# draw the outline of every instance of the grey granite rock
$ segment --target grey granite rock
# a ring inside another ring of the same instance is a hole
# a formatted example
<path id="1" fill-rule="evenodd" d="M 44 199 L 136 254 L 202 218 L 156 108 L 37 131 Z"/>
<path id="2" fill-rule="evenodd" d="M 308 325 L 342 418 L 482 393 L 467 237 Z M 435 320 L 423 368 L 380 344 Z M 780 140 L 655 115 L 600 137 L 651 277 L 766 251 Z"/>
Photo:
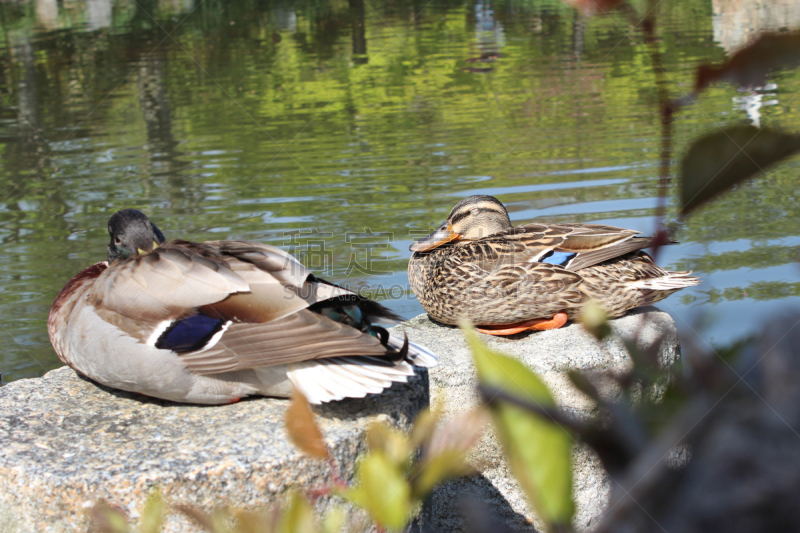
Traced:
<path id="1" fill-rule="evenodd" d="M 573 369 L 589 372 L 622 372 L 631 368 L 632 362 L 620 337 L 632 338 L 642 350 L 654 347 L 660 366 L 667 367 L 679 357 L 679 343 L 674 323 L 669 315 L 652 307 L 637 310 L 610 323 L 618 337 L 599 343 L 579 325 L 571 323 L 562 329 L 517 335 L 510 338 L 481 335 L 482 340 L 492 348 L 517 357 L 538 373 L 547 384 L 560 406 L 574 415 L 583 418 L 596 416 L 596 407 L 592 401 L 573 387 L 566 376 L 566 371 Z M 476 493 L 478 501 L 485 503 L 507 527 L 514 531 L 536 531 L 537 519 L 529 509 L 526 498 L 510 473 L 493 432 L 488 432 L 478 444 L 470 458 L 481 474 L 471 478 L 453 481 L 438 488 L 429 502 L 426 519 L 435 531 L 463 531 L 464 525 L 459 506 L 460 497 L 466 493 Z M 471 409 L 478 404 L 475 374 L 470 352 L 460 330 L 431 321 L 427 315 L 421 315 L 394 329 L 407 331 L 410 340 L 427 346 L 440 357 L 440 365 L 430 370 L 431 404 L 443 406 L 446 417 Z M 577 507 L 573 525 L 580 531 L 590 530 L 598 520 L 607 504 L 610 493 L 610 481 L 593 452 L 587 446 L 577 445 L 574 451 L 574 491 Z M 599 388 L 603 396 L 614 397 L 620 392 L 609 382 Z"/>
<path id="2" fill-rule="evenodd" d="M 101 499 L 125 510 L 135 519 L 152 486 L 159 485 L 168 502 L 189 504 L 208 509 L 225 504 L 250 509 L 272 503 L 291 487 L 312 488 L 331 484 L 331 471 L 325 462 L 307 457 L 288 441 L 283 421 L 287 400 L 260 398 L 223 406 L 199 406 L 175 404 L 108 389 L 78 376 L 73 370 L 65 367 L 49 372 L 42 378 L 14 381 L 0 389 L 0 529 L 5 533 L 37 533 L 86 531 L 86 509 Z M 371 422 L 379 419 L 406 430 L 420 409 L 428 403 L 428 377 L 424 370 L 407 385 L 395 385 L 383 395 L 328 404 L 316 409 L 322 430 L 344 480 L 353 477 L 357 457 L 364 447 L 364 431 Z M 173 512 L 164 531 L 171 533 L 198 531 L 193 525 Z M 322 511 L 329 502 L 324 498 L 317 505 Z"/>
<path id="3" fill-rule="evenodd" d="M 159 485 L 168 501 L 210 508 L 222 505 L 257 507 L 273 502 L 291 487 L 312 488 L 331 483 L 329 466 L 302 454 L 288 442 L 282 423 L 287 401 L 263 398 L 217 407 L 172 404 L 107 389 L 62 368 L 46 374 L 43 378 L 13 382 L 0 389 L 0 532 L 76 532 L 85 529 L 85 510 L 100 499 L 125 509 L 135 519 L 151 487 Z M 622 371 L 632 364 L 620 340 L 599 344 L 578 326 L 570 325 L 559 330 L 517 336 L 511 339 L 483 337 L 490 346 L 520 358 L 543 377 L 562 406 L 580 416 L 594 416 L 594 404 L 571 387 L 563 372 L 569 369 Z M 458 504 L 464 493 L 475 493 L 506 526 L 518 531 L 534 531 L 536 520 L 502 458 L 494 435 L 488 431 L 471 456 L 481 474 L 445 484 L 437 489 L 426 508 L 425 525 L 437 531 L 459 531 L 465 529 Z M 410 385 L 396 386 L 380 397 L 338 402 L 317 409 L 323 431 L 344 479 L 351 479 L 363 443 L 364 430 L 372 420 L 384 420 L 405 430 L 428 399 L 428 375 L 424 371 Z M 432 323 L 425 314 L 402 326 L 413 341 L 429 346 L 440 358 L 440 365 L 430 371 L 431 402 L 442 403 L 449 416 L 477 405 L 473 364 L 460 330 Z M 597 460 L 586 447 L 575 448 L 575 491 L 578 508 L 574 524 L 581 530 L 591 529 L 607 502 L 610 485 Z M 670 317 L 652 307 L 612 322 L 619 334 L 637 337 L 641 347 L 653 345 L 662 334 L 667 334 L 658 359 L 667 366 L 678 357 L 677 337 Z M 168 533 L 197 531 L 189 522 L 173 514 L 166 529 Z M 322 498 L 317 507 L 323 511 L 329 501 Z M 617 392 L 608 387 L 603 393 L 613 396 Z"/>

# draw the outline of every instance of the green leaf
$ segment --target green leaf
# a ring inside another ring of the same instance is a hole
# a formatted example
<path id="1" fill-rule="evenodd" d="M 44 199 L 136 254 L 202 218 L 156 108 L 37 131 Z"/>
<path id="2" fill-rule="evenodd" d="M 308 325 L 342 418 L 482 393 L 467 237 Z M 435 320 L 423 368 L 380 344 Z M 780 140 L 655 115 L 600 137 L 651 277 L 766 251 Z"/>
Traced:
<path id="1" fill-rule="evenodd" d="M 411 458 L 411 450 L 409 439 L 403 432 L 378 422 L 374 422 L 367 428 L 366 442 L 370 450 L 379 451 L 384 454 L 387 459 L 401 469 L 407 468 Z"/>
<path id="2" fill-rule="evenodd" d="M 372 451 L 367 454 L 359 465 L 357 477 L 360 485 L 343 493 L 346 498 L 356 505 L 366 509 L 377 523 L 390 530 L 400 530 L 406 525 L 411 511 L 411 489 L 401 470 L 380 451 Z"/>
<path id="3" fill-rule="evenodd" d="M 744 180 L 762 171 L 771 165 L 797 152 L 800 148 L 800 135 L 782 133 L 770 128 L 758 128 L 751 126 L 733 126 L 707 135 L 695 141 L 689 149 L 681 164 L 681 209 L 683 214 L 687 214 L 700 205 Z"/>
<path id="4" fill-rule="evenodd" d="M 606 337 L 612 333 L 611 327 L 608 321 L 608 312 L 595 300 L 588 300 L 581 310 L 581 321 L 584 328 L 598 340 L 602 341 Z"/>
<path id="5" fill-rule="evenodd" d="M 471 474 L 475 471 L 469 464 L 465 462 L 464 453 L 456 450 L 446 450 L 435 455 L 420 462 L 423 467 L 414 477 L 414 496 L 418 499 L 422 499 L 438 484 L 450 478 Z"/>
<path id="6" fill-rule="evenodd" d="M 342 507 L 337 506 L 330 509 L 325 516 L 322 523 L 322 531 L 325 533 L 339 533 L 345 525 L 346 519 L 346 513 Z"/>
<path id="7" fill-rule="evenodd" d="M 155 488 L 150 494 L 145 502 L 140 521 L 140 525 L 138 531 L 141 533 L 160 533 L 164 521 L 165 503 L 159 489 Z"/>
<path id="8" fill-rule="evenodd" d="M 572 495 L 572 469 L 571 460 L 573 439 L 567 430 L 523 408 L 501 401 L 493 403 L 492 415 L 497 432 L 512 472 L 520 483 L 535 511 L 549 526 L 570 524 L 574 510 Z M 519 361 L 491 350 L 482 343 L 472 329 L 464 328 L 465 334 L 471 347 L 479 381 L 484 385 L 499 389 L 530 402 L 534 402 L 544 407 L 554 407 L 555 403 L 546 386 L 535 374 Z"/>
<path id="9" fill-rule="evenodd" d="M 429 408 L 423 408 L 417 415 L 409 435 L 409 444 L 411 448 L 416 449 L 423 445 L 429 438 L 433 432 L 440 417 L 440 409 L 436 410 L 432 410 Z"/>
<path id="10" fill-rule="evenodd" d="M 277 530 L 277 533 L 311 533 L 315 532 L 319 529 L 315 520 L 315 513 L 314 509 L 305 497 L 297 491 L 293 491 L 290 495 L 288 504 L 281 514 Z"/>

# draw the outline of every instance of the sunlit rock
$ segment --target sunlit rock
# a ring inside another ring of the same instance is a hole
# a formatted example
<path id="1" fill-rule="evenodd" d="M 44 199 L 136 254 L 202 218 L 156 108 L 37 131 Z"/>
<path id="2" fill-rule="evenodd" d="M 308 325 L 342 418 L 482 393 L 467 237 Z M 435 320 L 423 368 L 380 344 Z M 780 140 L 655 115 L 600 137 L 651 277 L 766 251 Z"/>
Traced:
<path id="1" fill-rule="evenodd" d="M 632 361 L 619 337 L 611 338 L 600 343 L 578 324 L 571 323 L 563 328 L 506 338 L 481 335 L 481 339 L 493 349 L 518 357 L 542 377 L 549 387 L 560 407 L 578 418 L 586 419 L 598 415 L 594 402 L 573 387 L 566 374 L 568 370 L 621 373 L 632 368 Z M 498 520 L 514 531 L 535 531 L 538 520 L 530 510 L 524 494 L 510 473 L 495 436 L 489 433 L 480 442 L 470 458 L 480 473 L 476 476 L 447 483 L 436 490 L 428 507 L 426 519 L 430 521 L 434 531 L 464 531 L 463 496 L 473 494 L 475 500 L 485 504 Z M 426 345 L 440 357 L 440 364 L 430 370 L 431 406 L 443 406 L 446 418 L 472 408 L 479 403 L 473 362 L 463 335 L 459 329 L 434 323 L 424 314 L 394 329 L 405 330 L 412 341 Z M 636 340 L 637 346 L 645 351 L 652 350 L 662 367 L 668 367 L 679 358 L 679 342 L 673 320 L 669 315 L 653 307 L 639 309 L 611 322 L 616 335 Z M 574 492 L 576 503 L 575 527 L 582 532 L 598 521 L 610 497 L 610 481 L 593 452 L 588 447 L 580 445 L 574 449 Z M 600 388 L 601 396 L 615 398 L 620 392 L 609 379 Z"/>
<path id="2" fill-rule="evenodd" d="M 287 400 L 259 398 L 224 406 L 199 406 L 169 403 L 105 388 L 78 376 L 74 371 L 64 366 L 36 379 L 19 380 L 0 388 L 0 529 L 4 533 L 53 533 L 86 531 L 86 511 L 101 499 L 125 511 L 135 522 L 152 487 L 159 486 L 168 502 L 188 504 L 208 511 L 216 507 L 257 508 L 271 504 L 293 487 L 309 490 L 331 485 L 331 471 L 327 462 L 305 456 L 288 441 L 284 426 L 284 413 L 289 404 Z M 376 419 L 406 430 L 428 399 L 428 382 L 424 370 L 408 384 L 394 386 L 380 396 L 336 402 L 317 408 L 321 429 L 343 478 L 349 481 L 354 474 L 357 456 L 363 451 L 365 428 Z M 178 513 L 170 513 L 165 533 L 179 533 L 200 531 Z M 328 506 L 328 497 L 318 500 L 318 510 L 322 512 Z"/>

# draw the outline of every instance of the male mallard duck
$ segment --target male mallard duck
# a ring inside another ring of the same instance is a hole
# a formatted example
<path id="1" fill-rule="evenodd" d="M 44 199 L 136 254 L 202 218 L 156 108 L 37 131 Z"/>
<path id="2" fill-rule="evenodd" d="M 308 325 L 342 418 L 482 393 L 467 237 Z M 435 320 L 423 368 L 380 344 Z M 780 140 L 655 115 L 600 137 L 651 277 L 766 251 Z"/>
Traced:
<path id="1" fill-rule="evenodd" d="M 588 299 L 594 299 L 602 305 L 611 317 L 621 316 L 630 309 L 659 301 L 679 289 L 698 284 L 700 280 L 690 276 L 691 272 L 670 272 L 658 267 L 642 249 L 651 245 L 652 238 L 638 236 L 636 231 L 595 224 L 527 224 L 513 228 L 506 209 L 495 197 L 482 195 L 467 197 L 455 206 L 444 223 L 436 231 L 412 244 L 409 249 L 414 252 L 408 266 L 410 283 L 419 301 L 433 319 L 448 324 L 456 324 L 463 317 L 480 326 L 479 331 L 496 335 L 509 335 L 528 330 L 554 329 L 579 316 L 581 307 Z"/>
<path id="2" fill-rule="evenodd" d="M 395 382 L 404 382 L 414 374 L 413 366 L 434 366 L 437 358 L 426 349 L 394 336 L 375 323 L 398 320 L 397 316 L 379 304 L 316 277 L 288 253 L 272 246 L 242 241 L 217 241 L 198 243 L 176 240 L 166 242 L 158 228 L 141 212 L 128 208 L 113 215 L 109 222 L 108 260 L 86 268 L 67 283 L 50 310 L 48 325 L 50 340 L 61 360 L 79 372 L 107 386 L 174 401 L 207 404 L 229 403 L 250 395 L 290 396 L 293 384 L 313 404 L 380 392 Z"/>

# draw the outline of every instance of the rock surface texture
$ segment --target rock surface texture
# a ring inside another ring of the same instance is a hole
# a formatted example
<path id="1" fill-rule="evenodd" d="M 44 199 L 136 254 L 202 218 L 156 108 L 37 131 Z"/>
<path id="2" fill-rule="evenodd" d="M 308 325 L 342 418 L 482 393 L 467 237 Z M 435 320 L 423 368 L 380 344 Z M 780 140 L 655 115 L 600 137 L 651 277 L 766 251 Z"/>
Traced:
<path id="1" fill-rule="evenodd" d="M 517 357 L 539 374 L 548 385 L 560 407 L 577 417 L 585 419 L 597 415 L 594 403 L 572 386 L 566 374 L 569 370 L 621 373 L 631 368 L 632 362 L 620 337 L 633 339 L 641 349 L 657 348 L 659 364 L 668 368 L 679 356 L 679 343 L 673 320 L 669 315 L 653 307 L 638 310 L 610 322 L 617 336 L 600 343 L 585 331 L 581 325 L 571 323 L 561 329 L 517 335 L 509 338 L 481 335 L 481 339 L 491 348 Z M 497 515 L 497 519 L 513 531 L 536 531 L 537 520 L 529 509 L 526 498 L 509 471 L 493 432 L 489 431 L 481 440 L 471 457 L 479 475 L 444 484 L 435 491 L 428 506 L 426 520 L 434 531 L 464 531 L 463 509 L 468 516 L 475 506 L 464 502 L 462 496 L 473 493 L 472 501 L 484 502 Z M 430 369 L 431 405 L 442 406 L 447 417 L 469 410 L 479 404 L 474 367 L 462 331 L 431 321 L 427 315 L 421 315 L 394 329 L 406 331 L 410 340 L 427 346 L 440 357 L 439 366 Z M 576 502 L 574 525 L 580 531 L 590 530 L 598 521 L 610 497 L 610 481 L 593 453 L 588 447 L 580 445 L 574 449 L 574 491 Z M 619 393 L 609 382 L 599 390 L 604 396 L 613 397 Z"/>
<path id="2" fill-rule="evenodd" d="M 331 484 L 331 472 L 326 462 L 306 457 L 288 441 L 283 420 L 288 400 L 259 398 L 225 406 L 199 406 L 175 404 L 106 388 L 80 377 L 66 366 L 36 379 L 19 380 L 0 388 L 0 531 L 6 533 L 57 533 L 86 531 L 86 510 L 101 499 L 120 507 L 135 519 L 152 486 L 159 485 L 168 502 L 189 504 L 208 509 L 228 504 L 240 507 L 259 507 L 273 502 L 290 487 L 313 488 Z M 383 420 L 407 430 L 419 410 L 428 403 L 428 378 L 423 370 L 405 386 L 396 384 L 383 395 L 328 404 L 316 409 L 322 430 L 344 480 L 353 476 L 357 457 L 363 451 L 365 430 L 372 421 Z M 175 513 L 170 513 L 165 531 L 171 533 L 199 531 L 188 520 Z M 320 510 L 328 504 L 324 498 L 319 502 Z"/>
<path id="3" fill-rule="evenodd" d="M 101 499 L 123 509 L 135 520 L 152 486 L 160 486 L 167 501 L 209 508 L 229 504 L 238 507 L 260 507 L 275 501 L 291 487 L 310 489 L 331 484 L 329 465 L 304 455 L 289 442 L 284 427 L 285 400 L 260 398 L 225 406 L 180 405 L 109 389 L 82 378 L 66 366 L 39 378 L 13 382 L 0 389 L 0 531 L 11 533 L 60 533 L 86 530 L 86 510 Z M 420 374 L 407 385 L 396 385 L 383 395 L 328 404 L 316 409 L 322 430 L 345 481 L 353 476 L 358 455 L 364 450 L 364 431 L 373 420 L 383 420 L 405 430 L 430 397 L 432 404 L 442 404 L 448 417 L 478 405 L 472 360 L 461 330 L 432 322 L 423 314 L 396 329 L 407 332 L 410 340 L 430 347 L 440 358 L 439 366 Z M 619 338 L 599 343 L 578 325 L 571 324 L 561 329 L 520 335 L 510 339 L 481 336 L 488 346 L 519 358 L 546 380 L 561 407 L 579 417 L 596 416 L 594 404 L 571 386 L 565 374 L 567 370 L 623 372 L 632 364 Z M 514 531 L 534 531 L 536 520 L 508 469 L 494 435 L 488 431 L 471 456 L 480 474 L 445 484 L 436 490 L 423 514 L 424 531 L 464 531 L 463 496 L 470 494 L 497 515 L 497 519 Z M 574 484 L 577 504 L 576 529 L 591 530 L 607 504 L 611 485 L 594 455 L 585 446 L 576 446 Z M 653 346 L 664 336 L 658 357 L 666 367 L 678 358 L 677 334 L 669 315 L 649 307 L 611 322 L 617 334 L 635 339 L 642 348 Z M 165 531 L 171 533 L 198 532 L 190 522 L 171 512 Z M 614 387 L 605 387 L 602 394 L 615 395 Z M 328 504 L 324 498 L 319 501 L 319 511 Z M 479 509 L 467 503 L 467 511 Z"/>

